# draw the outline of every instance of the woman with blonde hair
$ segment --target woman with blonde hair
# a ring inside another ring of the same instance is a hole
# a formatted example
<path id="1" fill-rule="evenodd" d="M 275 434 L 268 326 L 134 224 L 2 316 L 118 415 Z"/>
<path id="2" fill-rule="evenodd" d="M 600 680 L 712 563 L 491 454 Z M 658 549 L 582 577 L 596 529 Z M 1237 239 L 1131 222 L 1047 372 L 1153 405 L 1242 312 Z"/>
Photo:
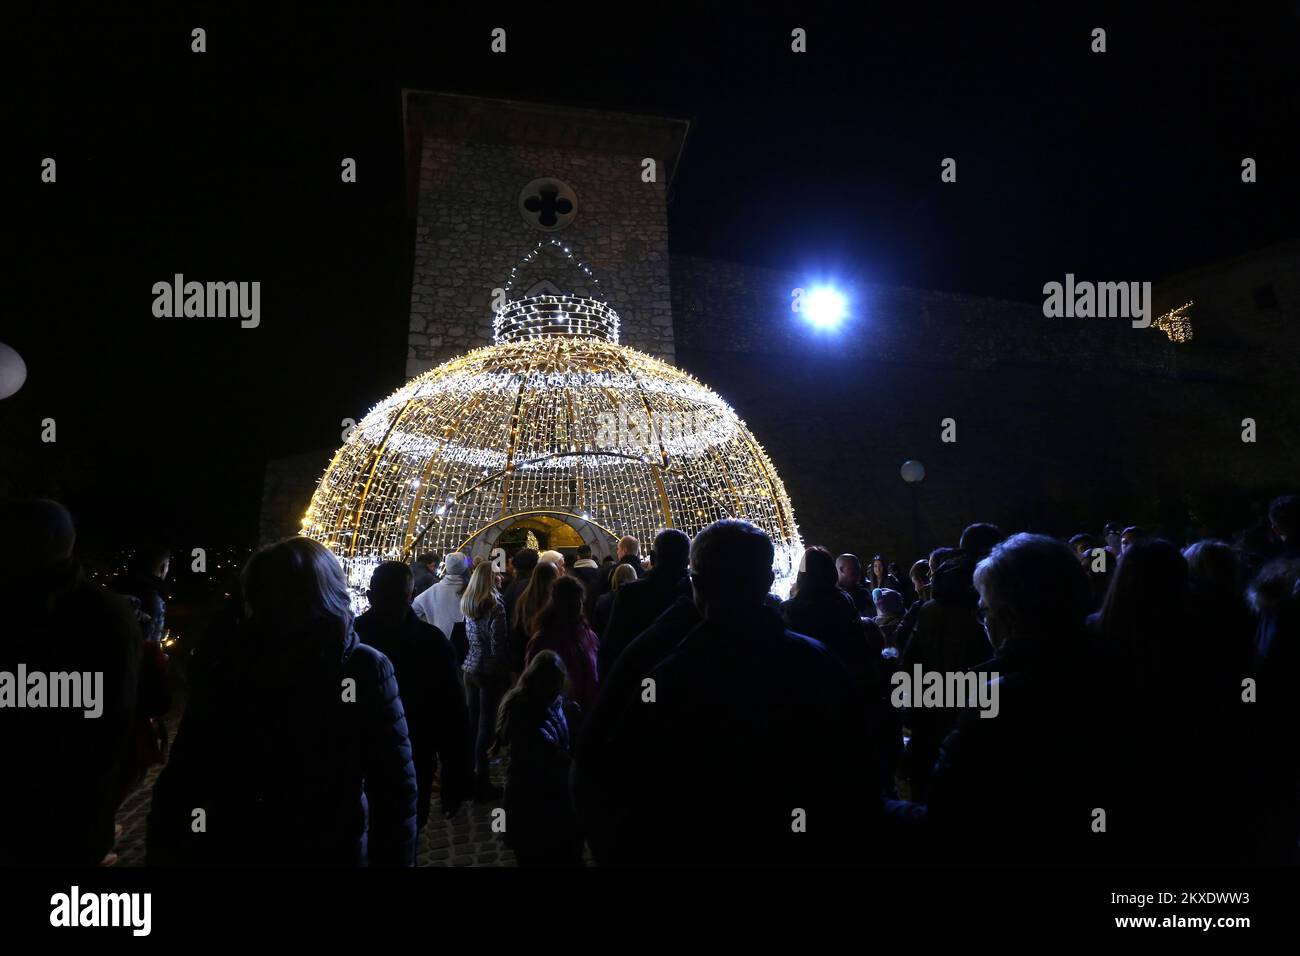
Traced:
<path id="1" fill-rule="evenodd" d="M 549 600 L 551 588 L 559 576 L 559 572 L 554 563 L 540 560 L 533 569 L 528 584 L 515 603 L 510 624 L 509 652 L 510 670 L 511 674 L 519 674 L 524 670 L 526 648 L 535 630 L 535 619 Z"/>
<path id="2" fill-rule="evenodd" d="M 461 610 L 464 615 L 468 650 L 463 666 L 470 725 L 475 730 L 475 799 L 481 801 L 491 800 L 500 795 L 500 790 L 491 783 L 488 749 L 491 744 L 497 709 L 510 681 L 507 651 L 508 633 L 504 603 L 494 586 L 493 570 L 489 561 L 475 567 L 461 600 Z"/>

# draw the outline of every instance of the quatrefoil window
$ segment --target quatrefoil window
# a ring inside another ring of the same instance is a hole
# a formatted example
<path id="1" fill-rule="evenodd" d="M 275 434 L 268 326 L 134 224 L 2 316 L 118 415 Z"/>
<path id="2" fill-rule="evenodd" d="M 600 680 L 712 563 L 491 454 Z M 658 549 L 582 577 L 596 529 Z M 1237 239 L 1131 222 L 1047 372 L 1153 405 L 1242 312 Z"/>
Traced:
<path id="1" fill-rule="evenodd" d="M 541 178 L 531 182 L 522 190 L 519 200 L 520 211 L 526 223 L 547 232 L 558 231 L 571 223 L 577 213 L 577 198 L 572 188 L 562 181 L 551 178 Z"/>

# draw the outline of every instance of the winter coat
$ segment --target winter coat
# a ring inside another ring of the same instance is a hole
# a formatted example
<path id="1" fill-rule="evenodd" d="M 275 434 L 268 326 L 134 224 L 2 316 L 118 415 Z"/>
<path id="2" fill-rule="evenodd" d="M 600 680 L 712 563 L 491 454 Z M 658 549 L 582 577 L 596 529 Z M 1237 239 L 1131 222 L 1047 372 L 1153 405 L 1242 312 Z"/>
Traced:
<path id="1" fill-rule="evenodd" d="M 977 613 L 978 595 L 972 584 L 973 563 L 969 559 L 960 558 L 944 562 L 935 576 L 935 597 L 924 603 L 918 612 L 915 626 L 900 656 L 899 669 L 909 674 L 917 664 L 926 672 L 955 673 L 975 669 L 991 659 L 995 653 Z M 924 799 L 931 769 L 943 739 L 955 726 L 960 715 L 955 709 L 933 708 L 911 708 L 905 718 L 912 732 L 906 760 L 915 798 Z"/>
<path id="2" fill-rule="evenodd" d="M 1115 825 L 1125 825 L 1104 784 L 1111 774 L 1106 761 L 1109 751 L 1098 715 L 1095 667 L 1084 654 L 1082 635 L 1053 635 L 1038 645 L 1053 648 L 1048 654 L 1035 653 L 1035 646 L 1006 648 L 980 669 L 998 672 L 998 716 L 984 719 L 976 707 L 959 712 L 954 730 L 942 741 L 928 788 L 928 818 L 942 865 L 992 865 L 1073 866 L 1096 862 L 1098 849 L 1113 841 Z M 1094 808 L 1108 811 L 1106 834 L 1093 832 Z"/>
<path id="3" fill-rule="evenodd" d="M 475 618 L 465 617 L 465 626 L 469 649 L 462 668 L 467 672 L 481 677 L 503 677 L 509 673 L 509 634 L 503 601 L 499 595 L 494 593 L 489 608 Z"/>
<path id="4" fill-rule="evenodd" d="M 523 866 L 533 863 L 574 864 L 581 862 L 582 842 L 569 794 L 572 743 L 562 699 L 558 697 L 549 708 L 541 710 L 522 699 L 516 702 L 508 739 L 509 759 L 504 797 L 504 805 L 508 822 L 507 839 Z"/>
<path id="5" fill-rule="evenodd" d="M 214 659 L 205 664 L 173 746 L 171 757 L 156 783 L 148 825 L 147 862 L 152 865 L 257 866 L 413 866 L 417 829 L 417 786 L 407 725 L 392 663 L 382 653 L 360 642 L 350 624 L 328 619 L 292 635 L 266 635 L 252 622 L 204 647 Z M 203 830 L 195 833 L 195 808 L 203 809 Z"/>
<path id="6" fill-rule="evenodd" d="M 869 833 L 878 822 L 880 801 L 870 769 L 842 755 L 869 752 L 872 742 L 857 715 L 864 710 L 857 689 L 840 662 L 820 644 L 787 630 L 773 611 L 757 607 L 716 613 L 695 628 L 645 676 L 654 681 L 655 704 L 641 703 L 642 688 L 620 709 L 617 722 L 602 735 L 607 750 L 621 757 L 615 764 L 594 760 L 582 774 L 581 805 L 593 807 L 589 836 L 601 864 L 630 865 L 777 866 L 852 861 L 865 864 Z M 719 788 L 745 796 L 713 811 L 701 808 L 695 794 Z"/>
<path id="7" fill-rule="evenodd" d="M 360 639 L 386 656 L 393 664 L 407 722 L 419 792 L 419 824 L 425 824 L 430 810 L 432 778 L 441 764 L 441 797 L 445 808 L 469 798 L 473 786 L 466 703 L 459 679 L 455 653 L 446 637 L 408 611 L 399 623 L 379 619 L 374 608 L 357 618 L 355 626 Z"/>
<path id="8" fill-rule="evenodd" d="M 451 640 L 456 623 L 463 621 L 464 617 L 460 609 L 460 602 L 467 583 L 466 578 L 461 575 L 447 575 L 426 590 L 413 600 L 412 608 L 417 617 L 438 629 L 447 638 Z"/>
<path id="9" fill-rule="evenodd" d="M 864 625 L 848 595 L 837 587 L 814 589 L 806 587 L 799 594 L 781 604 L 780 615 L 791 631 L 808 636 L 826 646 L 844 666 L 865 694 L 879 694 L 879 645 L 874 650 L 875 660 L 872 655 Z"/>
<path id="10" fill-rule="evenodd" d="M 625 583 L 613 594 L 609 619 L 605 629 L 601 634 L 599 660 L 601 673 L 609 673 L 623 650 L 681 596 L 691 596 L 691 587 L 684 568 L 670 573 L 660 568 L 650 570 L 642 579 Z"/>
<path id="11" fill-rule="evenodd" d="M 590 629 L 580 624 L 574 633 L 560 633 L 550 630 L 540 630 L 531 639 L 526 649 L 525 666 L 541 650 L 551 650 L 558 654 L 563 662 L 567 673 L 566 696 L 585 710 L 594 703 L 599 681 L 597 654 L 598 639 Z"/>

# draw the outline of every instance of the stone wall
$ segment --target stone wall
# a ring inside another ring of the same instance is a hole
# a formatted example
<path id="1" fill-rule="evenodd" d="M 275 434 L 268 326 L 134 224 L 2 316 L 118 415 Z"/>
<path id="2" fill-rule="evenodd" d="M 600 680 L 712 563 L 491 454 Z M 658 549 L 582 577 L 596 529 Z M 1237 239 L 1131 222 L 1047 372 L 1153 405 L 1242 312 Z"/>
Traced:
<path id="1" fill-rule="evenodd" d="M 787 485 L 805 541 L 840 549 L 879 551 L 910 558 L 940 544 L 954 544 L 965 523 L 989 519 L 1006 527 L 1065 535 L 1113 520 L 1152 525 L 1171 535 L 1224 533 L 1243 523 L 1273 494 L 1300 484 L 1300 412 L 1294 386 L 1300 271 L 1293 250 L 1289 257 L 1265 256 L 1157 286 L 1157 311 L 1196 297 L 1194 341 L 1177 346 L 1155 329 L 1137 330 L 1117 319 L 1045 319 L 1039 306 L 909 289 L 853 288 L 854 316 L 838 333 L 816 333 L 789 311 L 790 290 L 800 284 L 793 274 L 674 256 L 672 277 L 678 362 L 729 400 L 763 442 Z M 927 465 L 927 479 L 914 491 L 899 476 L 900 464 L 911 457 Z M 1272 282 L 1279 300 L 1277 310 L 1256 311 L 1252 290 Z M 1260 421 L 1257 443 L 1241 442 L 1244 417 Z M 942 442 L 942 420 L 955 418 L 957 442 Z"/>
<path id="2" fill-rule="evenodd" d="M 408 150 L 412 153 L 415 242 L 407 370 L 408 377 L 491 341 L 492 289 L 504 286 L 512 270 L 541 239 L 556 238 L 591 268 L 609 305 L 621 315 L 623 343 L 672 362 L 674 354 L 665 191 L 674 159 L 671 121 L 411 93 L 408 97 Z M 566 227 L 549 233 L 526 221 L 519 208 L 521 190 L 538 178 L 560 179 L 576 193 L 577 211 Z M 582 278 L 560 254 L 554 270 L 534 267 L 528 283 L 520 282 L 512 294 L 520 295 L 534 279 L 552 277 L 562 291 L 580 291 Z M 642 181 L 642 159 L 656 159 L 656 182 Z"/>

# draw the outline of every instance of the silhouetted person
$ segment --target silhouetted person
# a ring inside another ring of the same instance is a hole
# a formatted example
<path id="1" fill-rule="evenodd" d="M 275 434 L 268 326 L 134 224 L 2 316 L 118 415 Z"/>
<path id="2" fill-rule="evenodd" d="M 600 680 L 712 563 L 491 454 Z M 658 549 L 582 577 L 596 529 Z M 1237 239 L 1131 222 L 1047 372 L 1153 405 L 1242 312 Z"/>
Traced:
<path id="1" fill-rule="evenodd" d="M 535 630 L 535 620 L 549 600 L 551 587 L 559 577 L 559 571 L 553 563 L 539 561 L 529 576 L 524 589 L 514 604 L 509 619 L 508 657 L 511 674 L 521 674 L 525 666 L 525 659 L 527 646 Z"/>
<path id="2" fill-rule="evenodd" d="M 128 603 L 87 580 L 73 554 L 75 531 L 70 514 L 56 502 L 45 500 L 0 501 L 0 527 L 4 527 L 5 545 L 0 551 L 0 593 L 6 618 L 0 633 L 0 668 L 15 684 L 0 716 L 0 759 L 5 771 L 0 793 L 0 866 L 93 866 L 108 858 L 113 846 L 119 782 L 134 715 L 142 643 L 140 630 Z M 30 686 L 17 685 L 20 664 L 31 675 L 77 674 L 81 695 L 72 705 L 16 708 L 16 695 L 23 694 L 31 704 Z"/>
<path id="3" fill-rule="evenodd" d="M 538 552 L 531 548 L 521 548 L 511 557 L 511 565 L 514 570 L 514 577 L 502 593 L 503 601 L 508 621 L 514 621 L 514 605 L 527 587 L 533 570 L 537 564 Z"/>
<path id="4" fill-rule="evenodd" d="M 933 597 L 921 606 L 915 626 L 899 659 L 900 669 L 911 674 L 919 664 L 925 672 L 954 673 L 971 670 L 991 657 L 994 652 L 978 614 L 978 597 L 973 584 L 974 562 L 968 553 L 957 549 L 935 571 L 932 585 Z M 943 738 L 953 729 L 960 714 L 947 708 L 912 708 L 906 715 L 906 724 L 912 732 L 905 759 L 906 771 L 912 782 L 912 799 L 925 800 L 930 772 Z"/>
<path id="5" fill-rule="evenodd" d="M 588 768 L 575 767 L 578 805 L 594 852 L 602 864 L 659 865 L 797 865 L 862 859 L 865 833 L 878 822 L 879 797 L 863 761 L 843 758 L 870 751 L 871 741 L 861 719 L 862 699 L 844 667 L 825 647 L 785 629 L 778 615 L 763 605 L 773 582 L 774 547 L 764 531 L 747 522 L 731 519 L 714 523 L 697 535 L 689 555 L 694 593 L 705 620 L 645 676 L 635 698 L 622 702 L 619 726 L 607 738 L 609 746 L 590 756 L 580 749 L 578 761 L 597 760 Z M 622 757 L 606 766 L 598 761 L 612 751 Z"/>
<path id="6" fill-rule="evenodd" d="M 1234 685 L 1249 672 L 1257 624 L 1245 597 L 1245 582 L 1237 554 L 1227 542 L 1218 540 L 1203 540 L 1183 549 L 1183 556 L 1187 563 L 1190 592 L 1201 626 L 1208 630 L 1214 643 L 1208 650 L 1224 667 Z"/>
<path id="7" fill-rule="evenodd" d="M 838 587 L 850 597 L 860 617 L 871 617 L 874 613 L 871 598 L 870 589 L 863 585 L 863 572 L 860 560 L 856 555 L 850 553 L 840 554 L 836 561 Z"/>
<path id="8" fill-rule="evenodd" d="M 641 564 L 639 539 L 631 535 L 625 535 L 618 539 L 616 546 L 616 564 L 627 564 L 633 567 L 639 579 L 644 573 Z M 607 593 L 610 589 L 613 566 L 608 564 L 602 574 L 601 585 L 601 593 Z"/>
<path id="9" fill-rule="evenodd" d="M 565 688 L 566 697 L 584 709 L 594 704 L 599 678 L 597 660 L 597 637 L 589 628 L 582 608 L 584 592 L 581 582 L 571 577 L 562 577 L 553 584 L 547 604 L 535 618 L 533 635 L 527 646 L 525 658 L 526 664 L 541 651 L 550 650 L 558 654 L 563 662 L 568 678 Z"/>
<path id="10" fill-rule="evenodd" d="M 780 606 L 780 615 L 788 629 L 818 641 L 834 654 L 857 684 L 865 697 L 879 693 L 879 673 L 873 654 L 879 656 L 882 638 L 874 623 L 864 624 L 848 595 L 839 587 L 834 557 L 826 549 L 813 547 L 804 552 L 794 588 L 794 595 Z M 870 639 L 866 627 L 871 629 Z"/>
<path id="11" fill-rule="evenodd" d="M 594 604 L 596 598 L 599 594 L 602 574 L 598 564 L 593 560 L 590 546 L 585 544 L 578 548 L 573 565 L 569 570 L 569 574 L 581 581 L 585 590 L 585 605 L 589 613 Z"/>
<path id="12" fill-rule="evenodd" d="M 907 647 L 924 604 L 934 597 L 934 579 L 943 562 L 949 557 L 956 554 L 958 550 L 951 548 L 937 548 L 931 552 L 927 561 L 927 584 L 925 597 L 919 599 L 908 607 L 894 634 L 895 647 L 901 652 Z"/>
<path id="13" fill-rule="evenodd" d="M 1145 529 L 1139 526 L 1129 526 L 1124 529 L 1120 536 L 1121 546 L 1120 553 L 1121 555 L 1130 548 L 1133 544 L 1150 539 L 1150 534 Z"/>
<path id="14" fill-rule="evenodd" d="M 635 571 L 629 565 L 619 565 L 615 567 L 611 582 L 611 590 L 599 596 L 595 603 L 590 616 L 593 629 L 599 637 L 608 632 L 608 625 L 616 595 L 622 586 L 637 580 Z"/>
<path id="15" fill-rule="evenodd" d="M 338 560 L 318 542 L 299 536 L 264 548 L 247 561 L 241 581 L 248 617 L 236 632 L 204 650 L 213 657 L 203 669 L 203 681 L 195 686 L 168 763 L 155 786 L 148 827 L 147 862 L 152 865 L 271 866 L 413 866 L 417 832 L 417 786 L 407 726 L 392 663 L 382 653 L 360 642 L 354 630 L 348 588 Z"/>
<path id="16" fill-rule="evenodd" d="M 168 678 L 168 656 L 161 646 L 165 634 L 166 583 L 171 557 L 170 550 L 160 547 L 149 547 L 138 550 L 132 557 L 127 573 L 116 578 L 111 585 L 112 590 L 125 598 L 135 611 L 143 637 L 132 733 L 125 752 L 118 784 L 119 804 L 143 781 L 149 769 L 165 762 L 168 745 L 168 735 L 164 717 L 173 705 Z"/>
<path id="17" fill-rule="evenodd" d="M 1247 705 L 1255 712 L 1249 750 L 1255 779 L 1259 781 L 1257 805 L 1253 808 L 1259 817 L 1256 859 L 1269 863 L 1300 864 L 1300 762 L 1294 759 L 1296 727 L 1300 726 L 1300 558 L 1282 558 L 1267 564 L 1251 584 L 1248 597 L 1258 617 L 1255 651 L 1256 703 Z"/>
<path id="18" fill-rule="evenodd" d="M 459 552 L 448 553 L 444 561 L 444 573 L 441 579 L 413 600 L 412 609 L 418 618 L 433 626 L 449 640 L 456 651 L 459 660 L 463 660 L 467 650 L 464 625 L 465 617 L 461 609 L 461 600 L 469 580 L 470 562 L 468 556 Z"/>
<path id="19" fill-rule="evenodd" d="M 688 535 L 677 529 L 664 529 L 656 535 L 654 546 L 656 558 L 654 567 L 639 580 L 623 584 L 613 602 L 608 625 L 601 636 L 599 659 L 602 673 L 610 673 L 618 657 L 631 641 L 644 631 L 679 597 L 690 593 L 687 568 L 691 544 Z M 633 567 L 639 576 L 639 563 Z"/>
<path id="20" fill-rule="evenodd" d="M 1094 753 L 1098 748 L 1097 712 L 1105 698 L 1099 698 L 1083 623 L 1090 600 L 1087 577 L 1069 546 L 1041 535 L 1017 534 L 996 545 L 973 573 L 984 620 L 997 655 L 980 666 L 981 675 L 996 684 L 997 715 L 984 718 L 978 706 L 962 708 L 956 728 L 944 739 L 929 787 L 929 822 L 944 862 L 966 865 L 1068 865 L 1088 862 L 1093 849 L 1110 835 L 1093 832 L 1093 808 L 1107 808 Z"/>
<path id="21" fill-rule="evenodd" d="M 901 733 L 894 737 L 897 720 L 885 701 L 880 654 L 883 647 L 883 636 L 875 621 L 860 618 L 849 596 L 839 587 L 835 558 L 825 548 L 813 547 L 804 551 L 791 598 L 780 605 L 779 614 L 789 630 L 817 641 L 833 654 L 852 678 L 859 693 L 864 710 L 859 717 L 872 735 L 873 753 L 878 753 L 882 789 L 892 787 L 892 770 L 901 748 Z"/>
<path id="22" fill-rule="evenodd" d="M 570 800 L 569 780 L 572 757 L 572 743 L 562 690 L 567 681 L 563 660 L 552 650 L 542 650 L 533 657 L 517 684 L 502 700 L 496 724 L 496 746 L 509 752 L 504 802 L 508 825 L 505 838 L 521 867 L 581 866 L 584 845 Z"/>
<path id="23" fill-rule="evenodd" d="M 989 554 L 997 544 L 1006 539 L 1007 535 L 995 524 L 984 522 L 968 525 L 963 531 L 958 544 L 958 549 L 966 553 L 975 565 Z"/>
<path id="24" fill-rule="evenodd" d="M 446 637 L 433 626 L 418 619 L 411 609 L 413 578 L 410 568 L 399 561 L 382 562 L 373 572 L 367 594 L 371 607 L 354 622 L 361 641 L 388 657 L 394 668 L 406 716 L 418 788 L 418 826 L 422 828 L 429 818 L 433 777 L 439 772 L 442 813 L 453 816 L 462 802 L 472 796 L 473 779 L 466 706 L 460 682 L 456 655 Z"/>
<path id="25" fill-rule="evenodd" d="M 877 588 L 872 593 L 876 613 L 873 622 L 880 632 L 884 646 L 897 647 L 895 636 L 905 611 L 903 596 L 897 591 Z"/>
<path id="26" fill-rule="evenodd" d="M 1138 539 L 1123 550 L 1112 585 L 1096 621 L 1099 646 L 1107 665 L 1099 677 L 1099 699 L 1106 700 L 1104 733 L 1110 738 L 1109 760 L 1115 792 L 1096 804 L 1107 808 L 1106 861 L 1126 865 L 1178 865 L 1227 863 L 1240 854 L 1249 813 L 1226 807 L 1209 809 L 1187 795 L 1211 793 L 1224 785 L 1225 768 L 1233 767 L 1233 785 L 1252 791 L 1238 760 L 1248 705 L 1241 702 L 1241 673 L 1233 674 L 1219 655 L 1224 641 L 1193 598 L 1186 561 L 1174 545 L 1159 539 Z"/>
<path id="27" fill-rule="evenodd" d="M 416 556 L 411 566 L 413 577 L 413 595 L 418 596 L 438 582 L 438 578 L 435 572 L 438 562 L 438 555 L 433 552 L 423 552 Z"/>

